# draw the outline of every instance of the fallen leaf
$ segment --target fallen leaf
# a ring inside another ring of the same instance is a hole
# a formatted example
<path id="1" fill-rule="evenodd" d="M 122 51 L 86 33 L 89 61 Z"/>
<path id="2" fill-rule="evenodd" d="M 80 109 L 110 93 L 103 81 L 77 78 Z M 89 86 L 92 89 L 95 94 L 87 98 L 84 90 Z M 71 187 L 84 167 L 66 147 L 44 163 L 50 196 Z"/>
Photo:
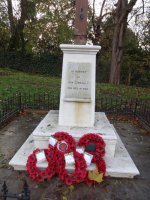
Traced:
<path id="1" fill-rule="evenodd" d="M 67 200 L 67 197 L 65 196 L 61 197 L 64 199 L 62 200 Z"/>
<path id="2" fill-rule="evenodd" d="M 89 170 L 88 176 L 89 180 L 93 180 L 99 183 L 101 183 L 103 180 L 103 173 L 99 173 L 97 169 L 96 170 L 90 171 Z"/>
<path id="3" fill-rule="evenodd" d="M 70 185 L 69 189 L 70 187 L 70 189 L 71 194 L 74 190 L 74 187 L 75 186 L 71 185 Z"/>

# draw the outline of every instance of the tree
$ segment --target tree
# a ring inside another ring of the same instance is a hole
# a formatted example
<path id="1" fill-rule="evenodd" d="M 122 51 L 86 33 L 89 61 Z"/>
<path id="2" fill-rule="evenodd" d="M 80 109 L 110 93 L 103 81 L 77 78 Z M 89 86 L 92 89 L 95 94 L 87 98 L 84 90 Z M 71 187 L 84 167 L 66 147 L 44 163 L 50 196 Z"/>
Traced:
<path id="1" fill-rule="evenodd" d="M 7 3 L 6 8 L 7 6 L 10 33 L 10 37 L 8 49 L 10 51 L 19 51 L 26 52 L 24 51 L 33 52 L 31 51 L 38 52 L 42 52 L 40 53 L 47 52 L 58 51 L 58 47 L 61 42 L 66 42 L 71 41 L 72 33 L 72 20 L 74 16 L 73 13 L 73 0 L 18 0 L 19 4 L 19 7 L 15 13 L 12 3 L 13 0 L 2 0 Z"/>
<path id="2" fill-rule="evenodd" d="M 128 1 L 129 0 L 118 0 L 115 11 L 115 24 L 113 36 L 112 47 L 112 57 L 111 61 L 110 78 L 110 83 L 119 84 L 120 82 L 120 74 L 121 62 L 123 51 L 123 42 L 127 26 L 127 19 L 130 12 L 132 11 L 133 7 L 137 1 L 138 0 L 130 0 L 129 4 Z"/>
<path id="3" fill-rule="evenodd" d="M 136 83 L 134 79 L 137 78 L 137 74 L 142 70 L 143 62 L 143 56 L 142 49 L 139 45 L 138 37 L 135 34 L 130 28 L 127 28 L 125 35 L 124 44 L 124 52 L 122 60 L 121 75 L 121 82 L 127 84 L 127 85 L 131 85 Z"/>
<path id="4" fill-rule="evenodd" d="M 103 31 L 103 23 L 104 25 L 106 20 L 107 22 L 107 17 L 110 17 L 112 15 L 113 11 L 114 10 L 109 10 L 109 12 L 107 8 L 105 9 L 106 4 L 107 0 L 103 0 L 102 3 L 99 14 L 97 17 L 95 14 L 95 0 L 93 0 L 92 11 L 92 15 L 89 17 L 91 17 L 92 25 L 90 32 L 88 36 L 88 38 L 92 40 L 92 42 L 94 45 L 99 44 L 101 45 L 101 35 Z"/>
<path id="5" fill-rule="evenodd" d="M 97 54 L 97 71 L 96 73 L 97 77 L 97 81 L 102 82 L 108 82 L 109 80 L 109 73 L 111 61 L 111 56 L 112 48 L 111 43 L 112 45 L 112 40 L 114 24 L 113 16 L 112 15 L 108 17 L 107 17 L 105 21 L 102 22 L 101 29 L 101 36 L 99 37 L 97 37 L 97 39 L 101 47 L 101 51 Z"/>
<path id="6" fill-rule="evenodd" d="M 135 4 L 136 4 L 137 0 L 129 0 L 131 1 L 125 0 L 117 0 L 116 4 L 112 5 L 115 1 L 102 0 L 100 11 L 98 16 L 95 15 L 95 0 L 93 0 L 93 12 L 92 19 L 93 29 L 92 27 L 93 32 L 91 34 L 90 32 L 90 37 L 93 42 L 93 44 L 99 44 L 103 47 L 103 36 L 106 34 L 103 34 L 104 30 L 103 26 L 108 19 L 108 17 L 112 17 L 112 24 L 111 28 L 110 33 L 113 31 L 111 48 L 112 53 L 111 57 L 111 61 L 110 74 L 109 81 L 110 83 L 119 84 L 120 82 L 120 76 L 121 64 L 123 52 L 123 47 L 124 39 L 128 23 L 127 21 L 128 19 L 129 14 L 131 14 L 130 17 L 131 18 L 134 16 L 136 19 L 145 13 L 145 7 L 146 1 L 142 0 L 142 5 L 133 9 Z"/>
<path id="7" fill-rule="evenodd" d="M 28 18 L 28 20 L 34 15 L 30 14 L 35 11 L 35 5 L 34 1 L 22 0 L 20 0 L 20 17 L 18 20 L 15 15 L 14 17 L 13 11 L 12 0 L 7 0 L 8 12 L 9 21 L 10 25 L 10 31 L 11 35 L 10 39 L 9 46 L 8 50 L 11 51 L 21 50 L 23 53 L 25 50 L 25 45 L 24 32 L 25 22 Z"/>
<path id="8" fill-rule="evenodd" d="M 46 53 L 59 54 L 60 52 L 59 46 L 62 42 L 65 43 L 69 43 L 72 41 L 73 33 L 73 27 L 72 23 L 74 15 L 73 14 L 73 10 L 72 1 L 67 0 L 37 0 L 36 3 L 36 16 L 35 20 L 27 20 L 27 24 L 24 30 L 24 33 L 26 37 L 27 42 L 26 44 L 26 48 L 30 51 L 34 51 L 34 53 Z"/>
<path id="9" fill-rule="evenodd" d="M 1 2 L 0 0 L 0 51 L 2 52 L 6 52 L 8 47 L 9 39 L 9 34 L 8 21 L 7 10 L 5 4 L 6 3 L 2 0 Z"/>

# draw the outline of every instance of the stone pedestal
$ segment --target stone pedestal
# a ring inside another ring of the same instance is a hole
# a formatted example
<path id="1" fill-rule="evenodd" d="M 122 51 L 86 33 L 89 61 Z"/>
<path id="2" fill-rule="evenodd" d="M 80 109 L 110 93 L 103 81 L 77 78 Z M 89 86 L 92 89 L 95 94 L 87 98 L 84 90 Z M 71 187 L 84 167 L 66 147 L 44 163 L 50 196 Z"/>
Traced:
<path id="1" fill-rule="evenodd" d="M 84 127 L 93 127 L 95 118 L 95 82 L 96 60 L 96 55 L 100 48 L 100 46 L 82 45 L 69 45 L 61 44 L 60 47 L 64 54 L 63 57 L 63 69 L 62 73 L 61 94 L 60 101 L 59 116 L 59 120 L 58 124 L 61 126 Z"/>

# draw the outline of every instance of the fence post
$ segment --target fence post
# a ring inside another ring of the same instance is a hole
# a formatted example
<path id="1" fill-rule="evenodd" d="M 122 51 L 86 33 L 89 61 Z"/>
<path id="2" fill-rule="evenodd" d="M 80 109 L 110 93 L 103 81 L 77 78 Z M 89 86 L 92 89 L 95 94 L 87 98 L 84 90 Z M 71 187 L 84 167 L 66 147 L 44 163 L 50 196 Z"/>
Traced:
<path id="1" fill-rule="evenodd" d="M 7 195 L 8 191 L 7 186 L 5 180 L 2 187 L 2 191 L 4 199 L 5 200 L 7 200 Z"/>
<path id="2" fill-rule="evenodd" d="M 22 193 L 21 200 L 30 200 L 30 192 L 29 187 L 26 180 L 25 179 Z"/>
<path id="3" fill-rule="evenodd" d="M 136 116 L 137 112 L 138 100 L 136 99 L 134 110 L 134 114 L 133 112 L 134 116 Z"/>
<path id="4" fill-rule="evenodd" d="M 21 93 L 19 93 L 18 98 L 18 103 L 19 111 L 23 110 L 22 109 L 22 97 Z"/>

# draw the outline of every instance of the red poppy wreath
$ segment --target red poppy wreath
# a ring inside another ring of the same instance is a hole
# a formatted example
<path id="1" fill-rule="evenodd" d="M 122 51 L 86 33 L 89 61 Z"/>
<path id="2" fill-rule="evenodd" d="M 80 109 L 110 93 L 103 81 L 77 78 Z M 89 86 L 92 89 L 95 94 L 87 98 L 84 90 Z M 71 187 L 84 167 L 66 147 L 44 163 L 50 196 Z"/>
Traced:
<path id="1" fill-rule="evenodd" d="M 65 184 L 69 185 L 79 183 L 83 181 L 84 181 L 85 178 L 87 173 L 86 168 L 87 167 L 86 164 L 85 160 L 82 154 L 81 154 L 77 152 L 72 153 L 74 154 L 75 164 L 75 168 L 74 173 L 69 173 L 65 168 L 66 165 L 65 160 L 63 155 L 61 155 L 61 156 L 57 162 L 57 173 L 59 177 L 62 181 L 64 181 Z"/>
<path id="2" fill-rule="evenodd" d="M 27 172 L 28 172 L 31 179 L 37 181 L 37 182 L 41 182 L 45 180 L 46 179 L 50 180 L 54 175 L 56 171 L 55 170 L 55 166 L 54 153 L 53 149 L 44 149 L 45 155 L 48 163 L 48 167 L 44 170 L 39 170 L 36 165 L 37 163 L 36 153 L 40 152 L 41 150 L 39 149 L 35 149 L 37 150 L 34 150 L 32 154 L 29 155 L 26 166 Z"/>
<path id="3" fill-rule="evenodd" d="M 78 142 L 78 146 L 83 146 L 87 152 L 93 155 L 93 159 L 91 160 L 93 161 L 98 157 L 103 157 L 105 154 L 105 143 L 102 137 L 97 134 L 93 133 L 88 133 L 84 135 L 83 135 Z M 95 147 L 95 151 L 90 151 L 86 150 L 86 148 L 89 143 L 94 143 L 96 148 Z"/>

